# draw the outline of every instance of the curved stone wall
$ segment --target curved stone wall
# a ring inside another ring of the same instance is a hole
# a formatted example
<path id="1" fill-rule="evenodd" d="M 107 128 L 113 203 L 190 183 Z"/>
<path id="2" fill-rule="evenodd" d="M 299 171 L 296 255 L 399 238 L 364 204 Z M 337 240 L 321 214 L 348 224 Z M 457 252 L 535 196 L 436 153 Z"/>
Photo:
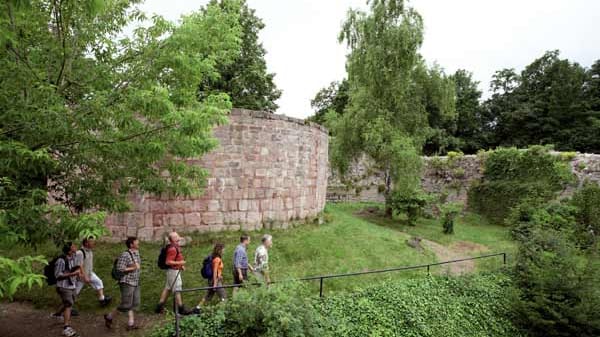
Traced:
<path id="1" fill-rule="evenodd" d="M 229 124 L 215 128 L 214 135 L 221 143 L 218 148 L 200 159 L 187 161 L 192 165 L 199 165 L 207 169 L 210 173 L 204 193 L 201 197 L 168 199 L 149 195 L 132 195 L 133 208 L 131 212 L 110 215 L 105 223 L 116 239 L 134 235 L 145 240 L 160 239 L 165 232 L 172 230 L 187 232 L 195 231 L 250 230 L 266 227 L 284 227 L 293 221 L 314 217 L 323 210 L 326 199 L 328 173 L 328 133 L 323 127 L 294 118 L 262 112 L 235 109 L 231 112 Z"/>

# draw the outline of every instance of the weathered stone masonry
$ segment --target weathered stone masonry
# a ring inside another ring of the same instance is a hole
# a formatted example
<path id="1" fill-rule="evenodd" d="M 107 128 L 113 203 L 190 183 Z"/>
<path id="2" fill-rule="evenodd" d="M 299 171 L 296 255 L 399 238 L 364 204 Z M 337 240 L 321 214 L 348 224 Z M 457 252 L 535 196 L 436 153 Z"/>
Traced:
<path id="1" fill-rule="evenodd" d="M 448 162 L 448 157 L 424 157 L 424 165 L 421 180 L 422 186 L 425 191 L 431 193 L 446 193 L 446 201 L 457 201 L 467 203 L 468 189 L 474 181 L 480 179 L 482 174 L 480 159 L 474 155 L 467 155 L 456 158 L 450 165 L 446 164 L 444 168 L 439 167 L 440 162 Z M 328 185 L 327 197 L 329 201 L 367 201 L 384 202 L 385 199 L 380 186 L 384 184 L 384 175 L 375 168 L 372 162 L 365 158 L 361 158 L 361 160 L 354 162 L 349 169 L 348 175 L 343 183 L 336 173 L 332 172 Z M 600 154 L 584 154 L 578 153 L 571 161 L 571 167 L 573 172 L 577 177 L 580 184 L 585 181 L 592 181 L 600 184 Z M 574 191 L 571 185 L 562 192 L 562 196 L 569 195 Z"/>
<path id="2" fill-rule="evenodd" d="M 188 161 L 190 165 L 199 165 L 207 169 L 210 173 L 204 193 L 201 197 L 168 199 L 150 195 L 132 195 L 133 208 L 130 212 L 108 216 L 106 224 L 115 238 L 122 238 L 128 235 L 135 235 L 144 240 L 160 239 L 165 232 L 172 230 L 186 232 L 197 231 L 246 230 L 259 229 L 263 227 L 284 227 L 292 221 L 314 217 L 323 210 L 326 199 L 328 168 L 328 135 L 326 129 L 316 124 L 284 116 L 248 110 L 234 109 L 230 115 L 230 123 L 216 128 L 213 135 L 221 142 L 218 148 L 200 159 Z"/>

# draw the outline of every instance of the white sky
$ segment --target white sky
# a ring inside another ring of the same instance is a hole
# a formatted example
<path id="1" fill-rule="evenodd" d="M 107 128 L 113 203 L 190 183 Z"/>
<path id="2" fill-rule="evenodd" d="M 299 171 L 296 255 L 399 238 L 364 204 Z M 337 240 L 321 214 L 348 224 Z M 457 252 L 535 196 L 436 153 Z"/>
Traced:
<path id="1" fill-rule="evenodd" d="M 428 63 L 438 62 L 449 74 L 460 68 L 472 71 L 486 98 L 490 79 L 494 71 L 504 68 L 514 68 L 518 71 L 548 50 L 560 49 L 562 56 L 588 67 L 600 57 L 600 0 L 411 0 L 412 4 L 424 18 L 425 28 L 425 41 L 421 51 Z M 310 101 L 319 89 L 345 76 L 345 47 L 337 43 L 337 37 L 348 8 L 355 7 L 366 8 L 366 0 L 248 0 L 249 5 L 264 22 L 266 26 L 261 35 L 261 40 L 267 51 L 266 59 L 269 71 L 276 73 L 275 82 L 283 92 L 277 113 L 299 118 L 304 118 L 313 114 Z M 160 14 L 170 20 L 176 21 L 181 15 L 196 10 L 208 0 L 147 0 L 142 7 L 146 12 Z"/>

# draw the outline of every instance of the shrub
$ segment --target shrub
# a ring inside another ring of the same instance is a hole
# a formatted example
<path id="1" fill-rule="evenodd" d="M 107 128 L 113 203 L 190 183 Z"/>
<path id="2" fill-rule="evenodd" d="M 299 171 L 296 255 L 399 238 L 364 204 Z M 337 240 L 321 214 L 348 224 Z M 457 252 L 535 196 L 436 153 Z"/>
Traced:
<path id="1" fill-rule="evenodd" d="M 575 181 L 569 165 L 550 153 L 548 147 L 534 146 L 526 150 L 519 150 L 515 148 L 502 148 L 486 154 L 484 173 L 481 180 L 473 182 L 468 194 L 469 204 L 472 209 L 495 223 L 503 223 L 505 218 L 509 215 L 511 209 L 526 199 L 533 199 L 545 201 L 553 199 L 558 191 L 562 190 L 569 183 Z"/>
<path id="2" fill-rule="evenodd" d="M 576 208 L 576 224 L 575 226 L 578 243 L 585 247 L 591 246 L 597 239 L 600 234 L 600 186 L 592 182 L 586 182 L 583 187 L 575 192 L 570 203 L 570 204 Z"/>
<path id="3" fill-rule="evenodd" d="M 459 152 L 453 151 L 449 151 L 447 154 L 448 162 L 452 165 L 456 163 L 456 161 L 464 157 L 464 156 L 463 152 L 457 151 Z"/>
<path id="4" fill-rule="evenodd" d="M 407 214 L 408 225 L 413 226 L 415 225 L 418 218 L 422 216 L 425 208 L 432 198 L 424 192 L 420 191 L 409 192 L 405 191 L 394 191 L 389 199 L 389 204 L 393 211 L 399 213 L 401 212 Z"/>
<path id="5" fill-rule="evenodd" d="M 597 252 L 591 253 L 579 250 L 571 239 L 568 230 L 560 230 L 538 227 L 530 230 L 527 240 L 521 241 L 516 265 L 515 278 L 517 289 L 512 298 L 518 324 L 529 331 L 534 336 L 570 336 L 591 337 L 600 335 L 600 293 L 597 289 L 600 279 L 600 260 Z"/>
<path id="6" fill-rule="evenodd" d="M 309 296 L 305 291 L 296 287 L 281 287 L 276 285 L 242 292 L 230 301 L 207 309 L 201 316 L 184 318 L 181 323 L 181 337 L 286 336 L 355 337 L 372 336 L 448 337 L 471 336 L 517 337 L 521 335 L 508 319 L 509 303 L 505 295 L 510 283 L 506 275 L 498 274 L 489 274 L 456 278 L 428 277 L 410 280 L 384 282 L 350 294 L 341 294 L 320 299 L 313 294 Z M 174 328 L 171 323 L 154 331 L 152 337 L 164 337 L 173 336 Z"/>
<path id="7" fill-rule="evenodd" d="M 581 246 L 581 233 L 579 221 L 585 221 L 585 209 L 588 205 L 585 201 L 582 207 L 577 200 L 592 193 L 580 193 L 572 202 L 553 202 L 540 205 L 538 201 L 528 200 L 514 209 L 509 219 L 514 228 L 513 233 L 519 244 L 514 280 L 517 289 L 511 296 L 516 313 L 516 321 L 533 336 L 600 336 L 600 293 L 597 289 L 597 285 L 600 281 L 600 263 L 598 245 Z"/>
<path id="8" fill-rule="evenodd" d="M 443 233 L 446 234 L 454 234 L 454 222 L 456 217 L 462 212 L 463 208 L 463 204 L 456 202 L 451 202 L 441 206 L 442 219 Z"/>
<path id="9" fill-rule="evenodd" d="M 567 162 L 571 162 L 577 156 L 577 152 L 560 152 L 559 155 L 560 159 L 563 161 Z"/>
<path id="10" fill-rule="evenodd" d="M 206 308 L 199 317 L 186 317 L 181 322 L 181 336 L 185 337 L 240 336 L 254 337 L 263 336 L 294 336 L 319 337 L 324 335 L 320 324 L 321 318 L 319 312 L 316 308 L 317 298 L 308 294 L 305 288 L 292 284 L 292 285 L 255 288 L 249 291 L 240 291 L 234 297 L 223 304 Z M 152 337 L 165 337 L 174 335 L 174 328 L 171 323 L 154 331 Z"/>

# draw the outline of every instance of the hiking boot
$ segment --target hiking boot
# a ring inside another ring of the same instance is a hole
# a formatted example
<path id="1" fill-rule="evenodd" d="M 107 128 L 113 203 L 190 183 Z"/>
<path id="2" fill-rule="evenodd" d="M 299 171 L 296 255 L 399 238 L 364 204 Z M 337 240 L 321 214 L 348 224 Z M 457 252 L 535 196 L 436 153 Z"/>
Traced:
<path id="1" fill-rule="evenodd" d="M 186 308 L 183 305 L 178 308 L 178 312 L 179 314 L 184 316 L 191 315 L 193 313 L 192 310 L 190 310 Z"/>
<path id="2" fill-rule="evenodd" d="M 105 326 L 110 329 L 112 327 L 112 323 L 113 321 L 112 317 L 109 317 L 108 314 L 106 314 L 103 316 L 105 321 Z"/>
<path id="3" fill-rule="evenodd" d="M 164 312 L 164 305 L 165 307 L 164 303 L 158 303 L 155 308 L 155 312 L 156 314 L 160 314 Z"/>
<path id="4" fill-rule="evenodd" d="M 69 326 L 65 326 L 63 330 L 63 336 L 69 337 L 73 337 L 78 336 L 77 332 L 71 327 Z"/>
<path id="5" fill-rule="evenodd" d="M 104 299 L 99 301 L 100 302 L 100 306 L 103 307 L 104 307 L 108 306 L 111 302 L 112 301 L 112 297 L 108 296 L 107 297 L 106 295 Z"/>
<path id="6" fill-rule="evenodd" d="M 79 311 L 77 309 L 73 308 L 71 310 L 71 316 L 73 317 L 80 316 Z"/>
<path id="7" fill-rule="evenodd" d="M 49 316 L 52 318 L 53 318 L 57 319 L 62 320 L 63 318 L 62 312 L 58 312 L 60 313 L 53 313 Z"/>

